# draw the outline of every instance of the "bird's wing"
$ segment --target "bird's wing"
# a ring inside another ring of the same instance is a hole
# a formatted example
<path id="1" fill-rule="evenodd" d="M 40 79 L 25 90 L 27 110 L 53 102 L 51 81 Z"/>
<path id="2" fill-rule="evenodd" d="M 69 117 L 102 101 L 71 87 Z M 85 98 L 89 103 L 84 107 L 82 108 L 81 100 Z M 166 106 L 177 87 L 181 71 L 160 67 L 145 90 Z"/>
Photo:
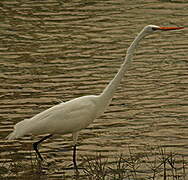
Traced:
<path id="1" fill-rule="evenodd" d="M 31 125 L 28 130 L 29 131 L 33 134 L 56 133 L 66 134 L 68 133 L 77 131 L 86 127 L 94 120 L 96 116 L 95 105 L 91 99 L 90 97 L 81 97 L 83 98 L 78 98 L 52 107 L 36 115 L 32 118 L 31 119 L 29 124 L 31 124 Z"/>
<path id="2" fill-rule="evenodd" d="M 40 113 L 34 116 L 29 120 L 33 121 L 40 121 L 54 114 L 56 114 L 60 111 L 63 110 L 63 107 L 65 103 L 63 102 L 61 103 L 56 105 L 44 111 L 43 111 Z"/>

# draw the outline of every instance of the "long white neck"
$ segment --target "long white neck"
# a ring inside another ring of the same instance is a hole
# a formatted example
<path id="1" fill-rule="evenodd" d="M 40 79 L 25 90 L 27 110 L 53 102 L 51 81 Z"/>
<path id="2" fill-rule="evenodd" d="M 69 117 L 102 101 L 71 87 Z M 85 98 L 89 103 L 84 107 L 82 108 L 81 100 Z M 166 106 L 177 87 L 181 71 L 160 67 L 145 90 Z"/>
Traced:
<path id="1" fill-rule="evenodd" d="M 110 82 L 107 86 L 99 96 L 101 105 L 101 112 L 103 112 L 108 104 L 109 104 L 115 92 L 115 91 L 120 83 L 120 82 L 132 59 L 132 57 L 137 46 L 141 39 L 143 39 L 145 35 L 144 31 L 141 31 L 131 44 L 127 51 L 127 53 L 124 61 L 119 70 L 115 76 Z"/>

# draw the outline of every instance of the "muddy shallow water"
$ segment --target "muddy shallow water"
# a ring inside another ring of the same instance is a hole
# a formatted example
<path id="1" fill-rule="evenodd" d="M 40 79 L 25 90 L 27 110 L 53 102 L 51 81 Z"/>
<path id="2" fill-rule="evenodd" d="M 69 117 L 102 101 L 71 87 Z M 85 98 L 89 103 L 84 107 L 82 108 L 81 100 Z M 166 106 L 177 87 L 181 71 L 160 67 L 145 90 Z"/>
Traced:
<path id="1" fill-rule="evenodd" d="M 4 139 L 13 128 L 14 124 L 25 118 L 28 118 L 62 101 L 66 101 L 84 95 L 99 94 L 114 76 L 123 61 L 127 48 L 140 30 L 147 24 L 153 24 L 167 26 L 186 26 L 188 2 L 181 0 L 174 1 L 158 0 L 136 0 L 132 1 L 124 0 L 107 0 L 103 1 L 99 0 L 87 1 L 78 0 L 68 1 L 53 0 L 37 1 L 4 0 L 0 2 L 1 31 L 0 45 L 0 132 L 1 163 L 12 161 L 7 154 L 13 150 L 27 161 L 31 156 L 31 143 L 40 138 L 25 136 L 20 141 L 8 142 Z M 86 129 L 81 131 L 79 138 L 78 157 L 82 155 L 95 155 L 98 151 L 110 159 L 115 154 L 126 153 L 131 146 L 138 151 L 146 145 L 160 145 L 187 158 L 188 136 L 188 69 L 188 47 L 187 30 L 182 31 L 159 33 L 149 36 L 141 42 L 132 63 L 116 93 L 110 106 L 102 116 Z M 70 163 L 72 156 L 72 151 L 62 151 L 63 147 L 71 144 L 72 139 L 70 135 L 54 137 L 42 144 L 40 149 L 46 159 L 53 159 L 59 167 Z M 55 173 L 52 178 L 57 178 Z M 62 175 L 58 172 L 57 177 Z"/>

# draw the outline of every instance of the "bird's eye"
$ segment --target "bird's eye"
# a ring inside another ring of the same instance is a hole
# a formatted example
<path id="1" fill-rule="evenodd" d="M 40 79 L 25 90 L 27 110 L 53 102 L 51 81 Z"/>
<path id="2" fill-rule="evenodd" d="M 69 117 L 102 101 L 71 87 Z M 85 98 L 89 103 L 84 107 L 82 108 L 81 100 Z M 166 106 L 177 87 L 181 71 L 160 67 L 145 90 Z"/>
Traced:
<path id="1" fill-rule="evenodd" d="M 152 27 L 153 32 L 154 31 L 158 30 L 158 28 L 154 27 Z"/>

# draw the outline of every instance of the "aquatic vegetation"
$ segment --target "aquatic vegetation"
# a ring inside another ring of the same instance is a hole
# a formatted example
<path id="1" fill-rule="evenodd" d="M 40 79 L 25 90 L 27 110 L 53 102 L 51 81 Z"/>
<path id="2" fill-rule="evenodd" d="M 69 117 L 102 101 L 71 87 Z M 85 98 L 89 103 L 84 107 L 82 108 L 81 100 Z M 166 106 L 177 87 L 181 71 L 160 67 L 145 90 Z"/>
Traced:
<path id="1" fill-rule="evenodd" d="M 97 153 L 96 155 L 86 155 L 82 156 L 79 166 L 79 174 L 72 168 L 68 166 L 60 167 L 56 168 L 55 162 L 47 163 L 42 163 L 39 159 L 31 157 L 28 161 L 22 159 L 21 156 L 12 153 L 8 154 L 11 161 L 1 163 L 0 168 L 0 177 L 2 180 L 17 179 L 28 179 L 32 180 L 37 179 L 57 179 L 62 178 L 71 179 L 106 180 L 143 180 L 147 179 L 156 180 L 168 180 L 166 179 L 175 180 L 186 180 L 187 174 L 188 163 L 182 155 L 178 155 L 178 153 L 170 152 L 165 148 L 161 147 L 154 147 L 148 146 L 144 147 L 143 151 L 136 151 L 136 149 L 129 147 L 129 154 L 122 153 L 109 158 L 105 156 L 101 153 Z M 62 175 L 58 176 L 58 173 Z"/>

